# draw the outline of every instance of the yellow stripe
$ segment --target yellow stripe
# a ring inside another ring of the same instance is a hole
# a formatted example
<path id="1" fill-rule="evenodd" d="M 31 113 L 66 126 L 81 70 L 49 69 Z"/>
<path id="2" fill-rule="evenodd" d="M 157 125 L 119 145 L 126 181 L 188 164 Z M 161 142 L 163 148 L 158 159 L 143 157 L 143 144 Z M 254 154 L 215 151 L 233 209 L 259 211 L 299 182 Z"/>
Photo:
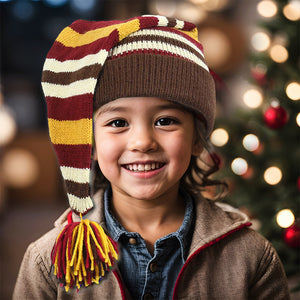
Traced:
<path id="1" fill-rule="evenodd" d="M 192 38 L 197 41 L 199 41 L 198 38 L 198 31 L 196 27 L 194 29 L 190 31 L 180 30 L 178 30 L 184 33 Z"/>
<path id="2" fill-rule="evenodd" d="M 92 119 L 83 119 L 71 121 L 61 121 L 53 119 L 48 119 L 50 137 L 53 144 L 64 144 L 68 145 L 87 144 L 92 144 Z"/>
<path id="3" fill-rule="evenodd" d="M 61 43 L 66 47 L 77 47 L 89 44 L 101 38 L 108 36 L 113 30 L 118 29 L 120 34 L 119 40 L 121 40 L 129 34 L 139 29 L 140 24 L 138 19 L 135 19 L 125 23 L 111 25 L 106 27 L 95 29 L 87 32 L 83 34 L 81 34 L 75 31 L 70 27 L 66 27 L 60 34 L 57 38 L 57 41 Z"/>

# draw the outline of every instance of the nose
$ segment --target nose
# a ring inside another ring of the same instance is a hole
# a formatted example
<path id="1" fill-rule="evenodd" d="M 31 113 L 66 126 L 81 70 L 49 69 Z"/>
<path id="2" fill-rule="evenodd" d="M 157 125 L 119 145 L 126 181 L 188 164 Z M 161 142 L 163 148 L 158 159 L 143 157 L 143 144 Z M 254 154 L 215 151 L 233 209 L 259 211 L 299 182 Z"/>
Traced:
<path id="1" fill-rule="evenodd" d="M 149 126 L 140 126 L 137 128 L 135 128 L 131 130 L 129 139 L 128 140 L 128 149 L 131 151 L 137 151 L 145 153 L 148 152 L 154 151 L 158 149 L 158 144 L 154 134 L 153 129 L 148 127 Z"/>

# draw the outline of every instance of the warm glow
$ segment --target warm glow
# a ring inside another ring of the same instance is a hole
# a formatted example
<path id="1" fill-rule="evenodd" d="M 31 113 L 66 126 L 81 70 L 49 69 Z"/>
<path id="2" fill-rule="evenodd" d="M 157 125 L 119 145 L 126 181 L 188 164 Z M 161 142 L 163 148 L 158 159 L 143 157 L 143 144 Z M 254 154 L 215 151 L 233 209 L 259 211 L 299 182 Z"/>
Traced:
<path id="1" fill-rule="evenodd" d="M 228 141 L 229 137 L 228 133 L 225 129 L 221 128 L 218 128 L 213 131 L 211 135 L 211 142 L 216 146 L 221 147 L 225 145 Z"/>
<path id="2" fill-rule="evenodd" d="M 286 61 L 288 58 L 288 52 L 286 48 L 283 46 L 278 44 L 273 46 L 272 46 L 269 51 L 270 56 L 272 59 L 274 61 L 278 63 L 282 63 Z"/>
<path id="3" fill-rule="evenodd" d="M 257 6 L 257 10 L 260 15 L 264 17 L 269 18 L 275 16 L 277 12 L 277 8 L 276 3 L 273 2 L 275 1 L 268 0 L 264 0 L 260 2 L 259 2 Z"/>
<path id="4" fill-rule="evenodd" d="M 242 175 L 246 173 L 248 169 L 248 164 L 246 160 L 242 158 L 237 158 L 233 160 L 231 166 L 233 172 L 238 175 Z"/>
<path id="5" fill-rule="evenodd" d="M 192 2 L 202 4 L 203 8 L 209 11 L 218 11 L 226 7 L 227 6 L 229 1 L 227 0 L 192 0 Z"/>
<path id="6" fill-rule="evenodd" d="M 203 45 L 205 50 L 205 56 L 207 64 L 213 69 L 217 69 L 225 63 L 227 62 L 231 54 L 232 49 L 231 48 L 230 42 L 227 35 L 220 30 L 212 27 L 208 27 L 201 30 L 199 34 L 199 39 Z M 222 49 L 222 51 L 219 50 Z"/>
<path id="7" fill-rule="evenodd" d="M 299 127 L 300 127 L 300 113 L 298 113 L 296 118 L 296 122 Z"/>
<path id="8" fill-rule="evenodd" d="M 263 98 L 261 92 L 256 89 L 250 89 L 246 91 L 243 96 L 243 100 L 246 105 L 251 108 L 257 108 L 262 104 Z"/>
<path id="9" fill-rule="evenodd" d="M 16 125 L 15 121 L 8 109 L 7 110 L 3 104 L 0 108 L 0 146 L 3 146 L 7 144 L 12 140 L 16 133 L 17 128 Z"/>
<path id="10" fill-rule="evenodd" d="M 268 34 L 264 32 L 257 32 L 252 36 L 251 41 L 251 43 L 254 49 L 258 51 L 264 51 L 268 49 L 271 43 L 270 38 Z"/>
<path id="11" fill-rule="evenodd" d="M 257 136 L 253 134 L 249 134 L 245 136 L 243 140 L 243 145 L 246 150 L 250 151 L 254 151 L 258 149 L 259 145 L 260 145 L 259 140 Z"/>
<path id="12" fill-rule="evenodd" d="M 295 101 L 300 99 L 300 84 L 297 82 L 292 82 L 288 84 L 286 88 L 286 93 L 288 97 L 292 100 L 296 100 Z"/>
<path id="13" fill-rule="evenodd" d="M 295 217 L 293 213 L 290 209 L 284 209 L 280 211 L 279 211 L 276 216 L 276 220 L 278 225 L 283 228 L 287 228 L 291 226 L 295 221 Z"/>
<path id="14" fill-rule="evenodd" d="M 9 150 L 3 157 L 2 164 L 2 172 L 5 183 L 9 186 L 16 188 L 23 188 L 33 184 L 38 177 L 39 173 L 39 166 L 37 160 L 32 153 L 24 149 L 18 148 Z"/>
<path id="15" fill-rule="evenodd" d="M 284 6 L 283 11 L 284 16 L 291 21 L 298 21 L 300 18 L 300 4 L 299 0 L 293 0 L 288 3 L 288 4 Z"/>
<path id="16" fill-rule="evenodd" d="M 264 179 L 267 183 L 271 185 L 275 185 L 279 183 L 280 182 L 282 178 L 282 174 L 281 170 L 277 167 L 272 166 L 274 167 L 270 167 L 265 171 L 264 175 Z"/>
<path id="17" fill-rule="evenodd" d="M 168 17 L 173 17 L 176 11 L 177 6 L 175 1 L 154 1 L 154 5 L 153 3 L 154 9 L 156 14 L 162 15 Z"/>

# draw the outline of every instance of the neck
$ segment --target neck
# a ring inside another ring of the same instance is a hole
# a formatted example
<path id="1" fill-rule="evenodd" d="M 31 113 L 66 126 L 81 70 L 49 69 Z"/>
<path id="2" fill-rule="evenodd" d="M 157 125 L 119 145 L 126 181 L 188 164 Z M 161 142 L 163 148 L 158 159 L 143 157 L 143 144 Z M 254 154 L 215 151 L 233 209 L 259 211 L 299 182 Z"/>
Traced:
<path id="1" fill-rule="evenodd" d="M 180 197 L 178 189 L 173 189 L 158 198 L 142 200 L 133 198 L 127 195 L 121 194 L 113 190 L 112 204 L 111 208 L 114 215 L 125 229 L 129 232 L 138 232 L 145 240 L 149 251 L 153 253 L 154 245 L 156 240 L 168 234 L 176 231 L 182 224 L 185 212 L 185 205 L 183 199 Z"/>

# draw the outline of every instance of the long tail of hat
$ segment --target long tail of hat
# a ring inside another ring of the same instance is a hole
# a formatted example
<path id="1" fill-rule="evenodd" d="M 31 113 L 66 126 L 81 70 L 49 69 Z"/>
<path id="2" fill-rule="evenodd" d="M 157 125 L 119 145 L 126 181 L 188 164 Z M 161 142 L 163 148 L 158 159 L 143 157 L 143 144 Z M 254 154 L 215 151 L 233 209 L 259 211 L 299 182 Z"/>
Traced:
<path id="1" fill-rule="evenodd" d="M 60 167 L 66 186 L 70 206 L 75 213 L 83 215 L 93 208 L 93 203 L 90 195 L 91 159 L 93 127 L 93 96 L 99 75 L 111 48 L 130 34 L 141 29 L 159 27 L 159 26 L 172 27 L 183 31 L 193 39 L 197 39 L 197 31 L 194 25 L 190 23 L 160 16 L 143 16 L 123 21 L 98 22 L 78 20 L 67 27 L 60 33 L 49 52 L 43 68 L 42 85 L 48 107 L 48 121 L 50 138 L 57 156 Z M 93 283 L 97 283 L 113 265 L 114 261 L 118 258 L 116 245 L 104 232 L 99 224 L 82 219 L 74 224 L 71 220 L 58 236 L 52 252 L 52 262 L 54 266 L 54 272 L 66 290 L 74 286 L 79 289 L 81 285 L 87 286 Z"/>

